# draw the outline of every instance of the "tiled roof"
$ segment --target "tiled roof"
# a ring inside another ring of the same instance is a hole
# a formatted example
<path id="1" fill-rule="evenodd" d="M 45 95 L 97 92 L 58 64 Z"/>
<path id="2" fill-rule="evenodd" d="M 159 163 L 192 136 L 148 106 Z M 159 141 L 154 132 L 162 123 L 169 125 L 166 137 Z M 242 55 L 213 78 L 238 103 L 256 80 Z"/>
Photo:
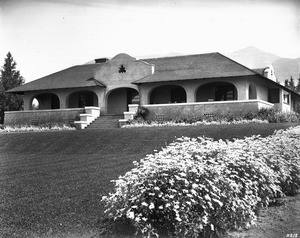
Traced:
<path id="1" fill-rule="evenodd" d="M 219 53 L 211 53 L 207 54 L 203 54 L 182 56 L 145 59 L 141 59 L 146 62 L 155 65 L 154 73 L 151 75 L 133 82 L 135 84 L 174 81 L 195 79 L 231 77 L 240 76 L 259 75 L 266 80 L 270 81 L 278 86 L 282 87 L 289 91 L 290 90 L 281 85 L 266 78 L 262 74 L 262 69 L 258 69 L 252 70 L 234 61 Z M 74 66 L 52 74 L 28 83 L 7 91 L 8 92 L 12 92 L 21 93 L 27 91 L 48 90 L 52 89 L 73 88 L 95 87 L 98 86 L 103 87 L 107 86 L 93 79 L 94 75 L 94 70 L 102 64 L 93 64 L 89 64 Z"/>
<path id="2" fill-rule="evenodd" d="M 6 92 L 22 92 L 26 91 L 47 90 L 52 89 L 73 88 L 86 87 L 101 86 L 105 86 L 99 82 L 95 83 L 94 80 L 90 80 L 95 76 L 93 70 L 100 66 L 102 64 L 88 64 L 82 65 L 74 66 L 52 74 L 33 81 L 12 89 Z"/>
<path id="3" fill-rule="evenodd" d="M 209 78 L 230 77 L 238 76 L 255 75 L 255 73 L 246 67 L 234 61 L 219 53 L 208 53 L 210 54 L 205 54 L 182 56 L 161 58 L 147 59 L 142 60 L 149 63 L 155 65 L 155 69 L 154 74 L 138 80 L 132 83 L 138 84 L 169 81 L 173 81 L 195 79 Z"/>

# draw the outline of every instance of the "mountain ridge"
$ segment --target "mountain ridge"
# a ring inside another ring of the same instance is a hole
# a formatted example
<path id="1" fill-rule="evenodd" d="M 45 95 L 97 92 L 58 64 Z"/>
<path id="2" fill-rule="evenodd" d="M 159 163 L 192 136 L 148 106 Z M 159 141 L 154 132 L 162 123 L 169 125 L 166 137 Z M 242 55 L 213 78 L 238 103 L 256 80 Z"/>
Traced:
<path id="1" fill-rule="evenodd" d="M 252 46 L 229 53 L 225 54 L 225 55 L 243 65 L 247 67 L 252 69 L 257 68 L 263 68 L 271 64 L 274 68 L 276 77 L 281 84 L 284 84 L 284 81 L 293 77 L 294 80 L 297 80 L 300 76 L 300 57 L 296 58 L 289 58 L 281 57 L 277 55 L 261 50 L 253 46 Z"/>

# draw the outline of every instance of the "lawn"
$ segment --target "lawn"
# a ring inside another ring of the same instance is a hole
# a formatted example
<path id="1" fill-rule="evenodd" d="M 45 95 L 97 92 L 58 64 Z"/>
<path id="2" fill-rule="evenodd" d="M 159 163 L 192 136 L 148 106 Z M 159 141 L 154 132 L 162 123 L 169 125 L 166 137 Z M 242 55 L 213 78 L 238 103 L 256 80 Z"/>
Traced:
<path id="1" fill-rule="evenodd" d="M 266 136 L 273 133 L 277 129 L 284 129 L 296 124 L 251 124 L 245 125 L 196 126 L 186 127 L 148 128 L 116 129 L 111 130 L 77 131 L 36 132 L 24 133 L 0 133 L 0 233 L 0 237 L 91 237 L 97 234 L 98 221 L 103 215 L 103 207 L 100 201 L 102 196 L 107 195 L 114 185 L 109 182 L 132 168 L 132 161 L 137 160 L 175 140 L 176 137 L 186 136 L 195 137 L 204 135 L 216 139 L 224 139 L 241 138 L 255 134 Z"/>

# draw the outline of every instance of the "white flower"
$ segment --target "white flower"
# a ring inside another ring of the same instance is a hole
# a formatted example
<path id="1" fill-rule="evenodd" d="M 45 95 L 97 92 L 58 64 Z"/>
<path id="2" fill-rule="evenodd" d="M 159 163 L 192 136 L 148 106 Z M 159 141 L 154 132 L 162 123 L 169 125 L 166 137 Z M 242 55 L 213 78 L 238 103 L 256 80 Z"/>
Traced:
<path id="1" fill-rule="evenodd" d="M 149 209 L 154 209 L 155 207 L 154 203 L 152 203 L 149 205 Z"/>
<path id="2" fill-rule="evenodd" d="M 210 196 L 207 194 L 203 197 L 207 200 L 211 200 Z"/>
<path id="3" fill-rule="evenodd" d="M 193 183 L 192 186 L 193 189 L 195 189 L 199 187 L 197 184 Z"/>
<path id="4" fill-rule="evenodd" d="M 128 210 L 126 216 L 130 219 L 134 219 L 134 212 L 129 210 L 129 212 Z"/>

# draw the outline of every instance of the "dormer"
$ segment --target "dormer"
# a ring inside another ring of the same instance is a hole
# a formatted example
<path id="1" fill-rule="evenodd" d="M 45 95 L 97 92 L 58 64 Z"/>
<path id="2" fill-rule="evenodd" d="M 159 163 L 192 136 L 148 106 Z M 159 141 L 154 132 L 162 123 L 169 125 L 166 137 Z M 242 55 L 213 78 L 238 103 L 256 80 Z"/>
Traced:
<path id="1" fill-rule="evenodd" d="M 265 69 L 264 68 L 263 75 L 273 81 L 277 82 L 277 80 L 274 69 L 272 65 L 268 65 Z"/>

